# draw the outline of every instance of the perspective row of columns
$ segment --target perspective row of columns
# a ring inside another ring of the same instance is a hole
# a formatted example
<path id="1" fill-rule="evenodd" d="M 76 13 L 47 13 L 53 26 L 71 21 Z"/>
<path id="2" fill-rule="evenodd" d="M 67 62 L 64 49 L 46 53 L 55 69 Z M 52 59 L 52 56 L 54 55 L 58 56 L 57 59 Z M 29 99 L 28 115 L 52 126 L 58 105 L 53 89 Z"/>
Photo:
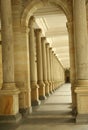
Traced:
<path id="1" fill-rule="evenodd" d="M 17 82 L 15 81 L 15 77 L 14 70 L 15 72 L 14 65 L 14 34 L 15 34 L 13 30 L 12 17 L 11 0 L 1 0 L 1 21 L 2 33 L 1 31 L 2 39 L 2 63 L 3 79 L 3 83 L 2 87 L 0 91 L 0 120 L 4 122 L 6 122 L 8 119 L 11 122 L 17 121 L 21 119 L 21 115 L 19 112 L 23 113 L 21 114 L 28 112 L 32 105 L 38 105 L 42 102 L 39 100 L 43 100 L 47 97 L 58 87 L 63 83 L 64 83 L 64 71 L 57 58 L 47 42 L 45 37 L 41 37 L 41 33 L 42 33 L 41 29 L 35 29 L 34 27 L 34 23 L 35 21 L 33 17 L 32 16 L 29 22 L 29 39 L 28 37 L 29 43 L 29 62 L 30 60 L 29 68 L 31 69 L 28 69 L 30 74 L 30 80 L 28 81 L 31 81 L 29 86 L 24 86 L 23 81 L 22 82 Z M 63 71 L 63 75 L 62 76 L 61 71 Z M 5 5 L 9 5 L 7 6 L 5 8 Z M 31 104 L 30 102 L 31 99 Z"/>
<path id="2" fill-rule="evenodd" d="M 73 28 L 74 34 L 73 38 L 75 49 L 75 61 L 76 65 L 75 69 L 76 73 L 76 77 L 75 79 L 71 78 L 71 82 L 73 82 L 74 86 L 73 90 L 76 94 L 76 101 L 77 101 L 75 105 L 77 113 L 77 121 L 86 122 L 88 122 L 88 71 L 88 53 L 87 55 L 88 49 L 88 42 L 87 30 L 86 9 L 86 0 L 73 0 Z M 2 50 L 3 78 L 3 84 L 2 88 L 0 92 L 0 116 L 1 120 L 4 114 L 6 117 L 2 119 L 5 119 L 8 117 L 5 115 L 18 115 L 15 117 L 18 117 L 19 107 L 19 89 L 16 87 L 14 75 L 14 43 L 13 36 L 12 19 L 11 0 L 2 0 L 0 1 L 1 11 L 2 41 Z M 29 44 L 30 56 L 30 70 L 31 88 L 31 92 L 32 104 L 39 104 L 40 102 L 39 97 L 45 99 L 45 96 L 50 94 L 50 92 L 56 88 L 56 84 L 57 80 L 55 77 L 59 77 L 57 73 L 61 74 L 55 69 L 58 68 L 58 70 L 62 71 L 61 66 L 60 67 L 56 67 L 58 62 L 55 55 L 53 53 L 51 58 L 50 58 L 49 48 L 49 44 L 45 44 L 46 60 L 46 69 L 43 68 L 43 63 L 38 63 L 40 60 L 37 56 L 40 56 L 42 62 L 44 57 L 40 54 L 42 51 L 41 46 L 38 53 L 37 50 L 36 42 L 39 42 L 38 47 L 41 45 L 40 42 L 41 41 L 39 36 L 37 37 L 34 30 L 30 24 L 32 24 L 31 22 L 29 25 L 30 29 L 29 36 L 30 46 Z M 44 77 L 44 69 L 46 72 L 47 77 Z M 62 80 L 64 76 L 60 76 L 63 77 L 58 81 L 64 81 Z M 70 69 L 74 70 L 74 64 L 72 68 Z M 43 69 L 43 72 L 39 71 Z M 38 64 L 41 66 L 39 68 Z M 70 38 L 70 42 L 71 44 L 71 40 Z M 72 59 L 73 55 L 71 55 Z M 52 58 L 54 60 L 50 60 Z M 37 39 L 38 37 L 38 40 L 34 40 Z M 73 75 L 75 74 L 70 73 Z M 52 70 L 50 69 L 53 68 Z"/>
<path id="3" fill-rule="evenodd" d="M 31 91 L 32 97 L 31 95 L 32 101 L 32 105 L 38 105 L 40 102 L 40 100 L 44 100 L 48 96 L 58 87 L 62 84 L 64 83 L 64 69 L 60 63 L 58 59 L 52 50 L 52 47 L 51 49 L 48 42 L 47 44 L 46 37 L 42 37 L 42 30 L 38 28 L 34 28 L 35 17 L 34 19 L 33 15 L 30 19 L 29 26 L 29 41 L 30 57 L 30 70 L 31 86 Z"/>

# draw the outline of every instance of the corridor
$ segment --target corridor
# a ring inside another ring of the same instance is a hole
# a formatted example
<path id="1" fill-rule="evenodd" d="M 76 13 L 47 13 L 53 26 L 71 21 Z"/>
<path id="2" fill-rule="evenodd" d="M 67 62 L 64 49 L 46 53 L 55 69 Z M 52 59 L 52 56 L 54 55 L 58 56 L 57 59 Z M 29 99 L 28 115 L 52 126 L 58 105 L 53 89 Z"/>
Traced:
<path id="1" fill-rule="evenodd" d="M 43 102 L 42 102 L 40 106 L 36 107 L 33 108 L 33 112 L 26 118 L 23 119 L 20 123 L 16 125 L 12 124 L 12 125 L 7 124 L 3 126 L 3 124 L 0 124 L 0 129 L 3 130 L 46 130 L 44 129 L 49 130 L 88 130 L 88 125 L 75 124 L 75 122 L 74 118 L 71 114 L 71 86 L 70 84 L 66 84 L 64 85 L 63 85 L 59 88 L 49 97 Z"/>
<path id="2" fill-rule="evenodd" d="M 58 114 L 58 112 L 61 113 L 67 112 L 71 112 L 71 85 L 70 84 L 66 84 L 64 85 L 63 85 L 59 88 L 51 95 L 49 95 L 51 96 L 46 99 L 48 100 L 44 100 L 46 101 L 41 105 L 35 109 L 34 108 L 34 112 L 39 113 L 40 112 L 44 114 L 48 113 L 47 112 L 51 114 L 52 115 L 54 113 Z"/>

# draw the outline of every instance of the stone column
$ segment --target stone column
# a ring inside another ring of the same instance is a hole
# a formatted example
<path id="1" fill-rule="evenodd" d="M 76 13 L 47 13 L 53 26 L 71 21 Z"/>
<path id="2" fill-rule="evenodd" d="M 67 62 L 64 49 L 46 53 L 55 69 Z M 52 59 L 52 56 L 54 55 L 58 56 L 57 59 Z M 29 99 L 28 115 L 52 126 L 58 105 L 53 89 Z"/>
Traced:
<path id="1" fill-rule="evenodd" d="M 2 42 L 0 40 L 0 90 L 2 87 L 3 80 L 2 69 L 2 44 L 1 46 Z M 0 32 L 0 34 L 1 34 L 1 33 Z"/>
<path id="2" fill-rule="evenodd" d="M 50 72 L 51 85 L 52 85 L 51 88 L 52 89 L 51 92 L 53 92 L 53 86 L 54 88 L 53 79 L 53 61 L 52 52 L 52 48 L 49 49 L 50 57 L 50 70 L 51 74 Z"/>
<path id="3" fill-rule="evenodd" d="M 45 46 L 46 42 L 46 38 L 44 37 L 41 38 L 42 46 L 42 61 L 43 65 L 42 63 L 43 67 L 43 80 L 45 84 L 45 95 L 48 96 L 49 96 L 49 84 L 47 80 L 47 63 L 46 50 Z"/>
<path id="4" fill-rule="evenodd" d="M 55 84 L 54 75 L 54 51 L 52 51 L 52 71 L 53 75 L 52 73 L 53 83 L 53 91 L 55 91 L 55 86 L 54 82 Z"/>
<path id="5" fill-rule="evenodd" d="M 19 106 L 20 110 L 19 110 L 23 117 L 24 116 L 28 116 L 29 112 L 30 114 L 32 110 L 31 103 L 31 95 L 30 78 L 30 69 L 29 65 L 30 67 L 29 52 L 29 31 L 28 24 L 22 25 L 21 27 L 21 13 L 22 7 L 21 9 L 22 4 L 20 4 L 20 0 L 18 3 L 17 0 L 12 0 L 11 3 L 12 1 L 13 21 L 13 27 L 14 43 L 14 74 L 16 85 L 20 91 L 19 98 Z"/>
<path id="6" fill-rule="evenodd" d="M 57 57 L 57 63 L 58 65 L 57 70 L 58 74 L 57 72 L 58 76 L 57 74 L 58 80 L 58 87 L 60 87 L 60 79 L 61 75 L 60 74 L 60 67 L 61 65 L 59 60 L 58 59 Z"/>
<path id="7" fill-rule="evenodd" d="M 13 35 L 12 18 L 11 1 L 12 0 L 1 0 L 1 23 L 2 33 L 1 31 L 2 39 L 2 57 L 3 73 L 3 85 L 1 90 L 0 91 L 0 122 L 15 122 L 21 119 L 21 117 L 19 113 L 18 115 L 19 111 L 19 99 L 18 97 L 19 91 L 16 87 L 14 79 L 14 50 Z"/>
<path id="8" fill-rule="evenodd" d="M 55 71 L 54 73 L 55 77 L 55 89 L 57 89 L 57 65 L 56 54 L 54 54 L 55 60 Z"/>
<path id="9" fill-rule="evenodd" d="M 76 79 L 75 64 L 75 54 L 74 41 L 73 27 L 73 23 L 71 22 L 67 22 L 67 26 L 69 39 L 69 45 L 70 59 L 70 63 L 71 71 L 70 75 L 71 83 L 75 83 L 74 82 Z"/>
<path id="10" fill-rule="evenodd" d="M 73 27 L 73 23 L 71 22 L 67 22 L 67 26 L 69 39 L 69 45 L 70 59 L 70 73 L 71 85 L 72 99 L 72 105 L 73 113 L 75 113 L 76 105 L 76 96 L 75 91 L 74 93 L 75 88 L 74 84 L 76 79 L 76 75 L 75 62 L 75 51 L 74 40 Z"/>
<path id="11" fill-rule="evenodd" d="M 60 64 L 57 56 L 57 60 L 58 68 L 57 66 L 58 76 L 58 88 L 60 85 Z"/>
<path id="12" fill-rule="evenodd" d="M 57 68 L 56 72 L 57 70 L 57 89 L 59 86 L 59 64 L 60 64 L 58 60 L 58 59 L 57 55 L 56 58 Z"/>
<path id="13" fill-rule="evenodd" d="M 46 46 L 46 50 L 47 62 L 47 77 L 49 84 L 49 92 L 52 93 L 52 85 L 50 79 L 50 61 L 49 48 L 49 43 L 47 43 Z"/>
<path id="14" fill-rule="evenodd" d="M 77 95 L 77 115 L 76 122 L 87 122 L 88 120 L 88 42 L 87 37 L 88 39 L 87 33 L 87 29 L 86 12 L 86 0 L 74 0 L 74 8 L 73 6 L 74 12 L 74 33 L 75 37 L 76 53 L 76 61 L 77 69 L 76 67 L 77 75 L 77 81 L 75 85 L 76 87 L 75 91 Z"/>
<path id="15" fill-rule="evenodd" d="M 30 55 L 30 73 L 31 87 L 31 95 L 32 105 L 36 105 L 40 104 L 39 97 L 39 87 L 37 83 L 37 68 L 36 53 L 36 44 L 34 30 L 34 24 L 35 20 L 33 16 L 30 18 L 29 25 L 30 32 L 29 35 L 29 49 L 30 53 L 29 51 Z"/>
<path id="16" fill-rule="evenodd" d="M 56 70 L 57 66 L 56 65 L 56 54 L 54 52 L 54 78 L 55 90 L 57 87 L 57 83 L 56 79 L 57 77 L 56 72 L 57 74 Z"/>
<path id="17" fill-rule="evenodd" d="M 43 81 L 43 72 L 42 59 L 42 54 L 41 41 L 41 36 L 42 32 L 41 29 L 37 29 L 35 30 L 36 40 L 36 47 L 37 51 L 36 49 L 37 53 L 37 73 L 38 77 L 39 91 L 39 96 L 40 100 L 44 100 L 45 98 L 45 85 Z"/>
<path id="18" fill-rule="evenodd" d="M 54 86 L 54 91 L 56 86 L 55 85 L 55 55 L 53 50 L 53 78 Z"/>

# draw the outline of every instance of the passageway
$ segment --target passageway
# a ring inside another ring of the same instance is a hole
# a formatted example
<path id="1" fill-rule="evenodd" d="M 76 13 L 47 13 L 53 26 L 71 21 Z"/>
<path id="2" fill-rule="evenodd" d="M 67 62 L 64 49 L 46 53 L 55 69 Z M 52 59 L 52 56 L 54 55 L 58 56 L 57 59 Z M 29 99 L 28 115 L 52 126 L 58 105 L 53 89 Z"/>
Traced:
<path id="1" fill-rule="evenodd" d="M 56 125 L 54 124 L 59 123 L 88 123 L 88 14 L 88 0 L 11 0 L 0 0 L 0 123 L 16 123 L 22 120 L 23 122 L 22 128 L 26 124 L 31 125 L 32 123 L 32 128 L 27 128 L 33 130 L 36 124 L 43 123 Z M 0 129 L 3 130 L 3 128 Z"/>
<path id="2" fill-rule="evenodd" d="M 63 112 L 63 113 L 67 111 L 67 112 L 71 112 L 71 84 L 69 83 L 70 84 L 65 84 L 63 85 L 59 88 L 48 98 L 46 98 L 48 99 L 44 101 L 44 103 L 37 107 L 34 111 L 35 112 L 42 112 L 43 114 L 47 112 L 51 112 L 52 115 L 52 112 L 56 112 L 58 115 L 58 112 Z"/>
<path id="3" fill-rule="evenodd" d="M 69 83 L 70 84 L 65 84 L 61 86 L 48 98 L 42 103 L 41 104 L 40 106 L 34 107 L 33 108 L 33 112 L 29 117 L 29 119 L 32 123 L 37 121 L 37 123 L 44 122 L 48 123 L 47 122 L 47 121 L 51 123 L 53 122 L 64 123 L 72 123 L 76 120 L 75 119 L 72 115 L 71 98 L 71 84 Z"/>

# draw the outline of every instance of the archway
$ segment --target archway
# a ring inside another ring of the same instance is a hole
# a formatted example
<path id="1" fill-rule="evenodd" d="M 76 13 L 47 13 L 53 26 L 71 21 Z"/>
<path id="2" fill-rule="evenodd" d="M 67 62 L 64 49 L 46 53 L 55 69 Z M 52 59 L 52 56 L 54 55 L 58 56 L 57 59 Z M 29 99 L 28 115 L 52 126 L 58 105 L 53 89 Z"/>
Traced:
<path id="1" fill-rule="evenodd" d="M 70 4 L 71 6 L 72 7 L 72 1 L 71 1 L 67 3 L 67 1 L 64 1 L 64 2 L 60 0 L 61 1 L 56 2 L 58 1 L 49 0 L 48 2 L 39 0 L 39 1 L 36 2 L 34 1 L 26 3 L 27 5 L 25 9 L 24 10 L 23 14 L 21 18 L 21 25 L 22 27 L 27 26 L 28 26 L 29 21 L 30 17 L 34 14 L 34 11 L 35 13 L 37 9 L 38 10 L 40 8 L 45 7 L 43 6 L 47 5 L 47 3 L 53 4 L 61 8 L 65 14 L 67 18 L 68 22 L 68 23 L 72 23 L 72 8 L 67 8 L 69 7 Z"/>

